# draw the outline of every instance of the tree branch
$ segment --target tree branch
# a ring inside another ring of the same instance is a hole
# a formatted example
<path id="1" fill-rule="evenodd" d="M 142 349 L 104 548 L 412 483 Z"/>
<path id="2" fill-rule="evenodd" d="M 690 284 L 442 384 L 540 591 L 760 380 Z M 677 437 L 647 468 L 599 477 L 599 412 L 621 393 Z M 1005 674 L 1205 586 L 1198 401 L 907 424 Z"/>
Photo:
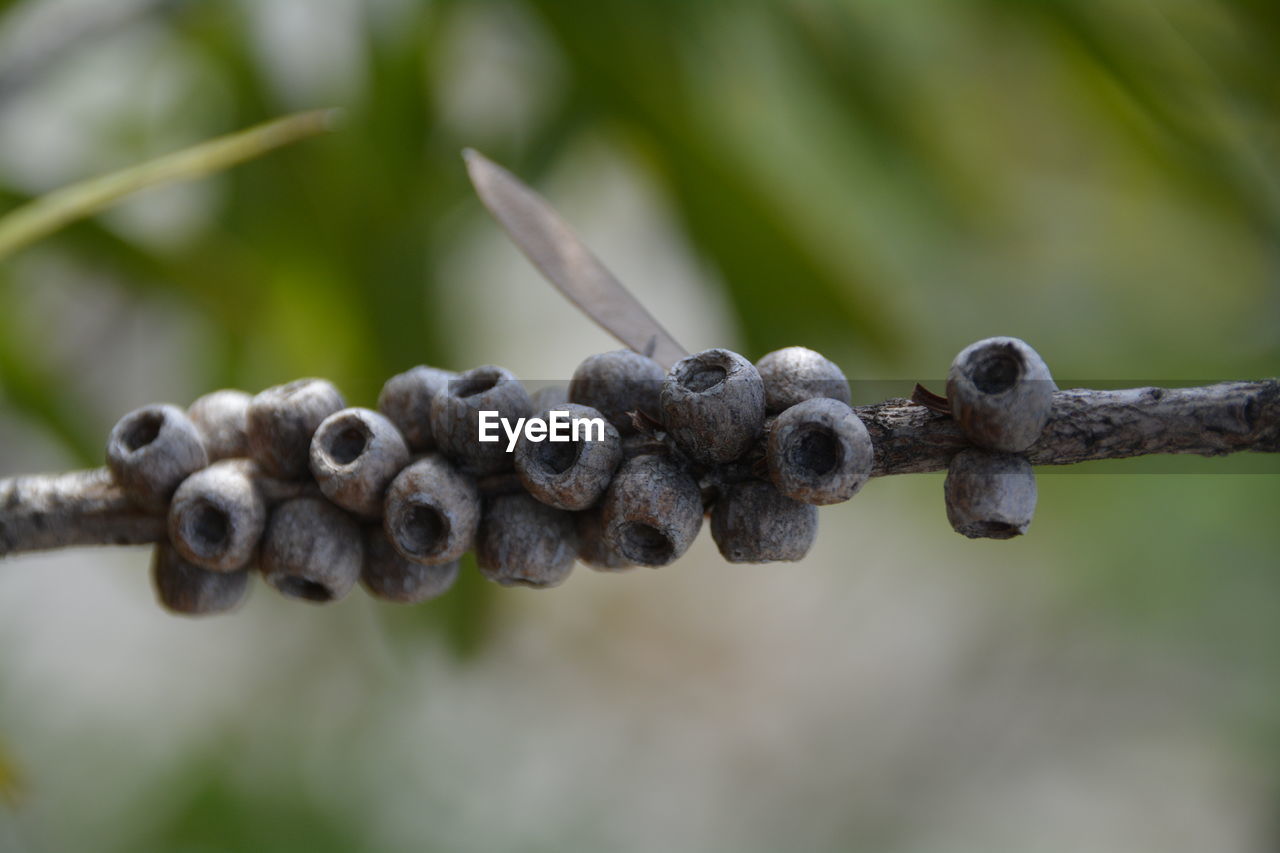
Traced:
<path id="1" fill-rule="evenodd" d="M 1222 455 L 1237 452 L 1280 452 L 1280 379 L 1255 382 L 1233 382 L 1183 389 L 1142 388 L 1113 391 L 1078 389 L 1055 393 L 1052 416 L 1040 439 L 1025 454 L 1033 465 L 1055 465 L 1156 454 Z M 166 517 L 133 506 L 103 468 L 56 475 L 22 476 L 0 480 L 0 556 L 38 550 L 86 545 L 139 544 L 160 541 L 166 534 Z M 891 399 L 875 405 L 856 407 L 873 440 L 876 456 L 873 476 L 943 471 L 957 452 L 970 446 L 953 419 L 904 399 Z M 269 503 L 318 492 L 313 483 L 291 483 L 262 478 L 258 484 Z"/>

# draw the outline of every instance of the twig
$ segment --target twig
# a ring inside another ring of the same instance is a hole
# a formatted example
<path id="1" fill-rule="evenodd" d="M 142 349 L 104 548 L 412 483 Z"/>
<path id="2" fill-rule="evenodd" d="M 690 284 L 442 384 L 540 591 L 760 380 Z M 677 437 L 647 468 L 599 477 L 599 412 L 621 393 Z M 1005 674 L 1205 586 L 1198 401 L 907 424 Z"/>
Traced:
<path id="1" fill-rule="evenodd" d="M 1034 465 L 1055 465 L 1156 454 L 1222 455 L 1237 452 L 1280 452 L 1280 379 L 1254 382 L 1233 382 L 1183 389 L 1142 388 L 1114 391 L 1080 389 L 1056 392 L 1052 417 L 1039 441 L 1025 453 Z M 165 517 L 134 508 L 104 469 L 63 474 L 24 476 L 0 480 L 0 556 L 36 550 L 84 545 L 139 544 L 160 541 L 165 535 Z M 873 477 L 944 470 L 954 455 L 969 445 L 953 419 L 903 398 L 855 408 L 869 430 L 877 453 Z M 313 484 L 262 480 L 258 483 L 268 501 L 273 503 L 315 488 Z"/>

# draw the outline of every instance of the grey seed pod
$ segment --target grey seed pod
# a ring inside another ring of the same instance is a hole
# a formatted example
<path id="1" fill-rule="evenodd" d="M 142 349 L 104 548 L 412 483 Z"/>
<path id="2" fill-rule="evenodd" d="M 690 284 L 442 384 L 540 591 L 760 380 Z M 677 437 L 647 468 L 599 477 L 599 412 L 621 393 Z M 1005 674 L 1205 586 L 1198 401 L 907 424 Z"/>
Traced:
<path id="1" fill-rule="evenodd" d="M 322 379 L 301 379 L 286 384 L 269 388 L 254 396 L 248 410 L 247 425 L 250 454 L 265 474 L 282 479 L 300 479 L 309 473 L 310 445 L 312 436 L 325 417 L 346 407 L 343 396 L 332 383 Z"/>
<path id="2" fill-rule="evenodd" d="M 342 599 L 359 580 L 363 559 L 363 537 L 359 526 L 352 516 L 321 498 L 297 498 L 278 505 L 271 514 L 262 542 L 260 565 L 264 579 L 286 597 L 319 603 Z"/>
<path id="3" fill-rule="evenodd" d="M 947 517 L 954 530 L 970 538 L 1008 539 L 1025 533 L 1033 518 L 1037 497 L 1035 474 L 1029 462 L 1022 456 L 969 448 L 957 454 L 950 463 L 944 485 Z"/>
<path id="4" fill-rule="evenodd" d="M 816 538 L 818 522 L 817 507 L 785 496 L 771 484 L 759 481 L 747 481 L 729 486 L 711 511 L 711 533 L 723 557 L 730 563 L 761 563 L 779 561 L 798 561 L 805 556 Z"/>
<path id="5" fill-rule="evenodd" d="M 371 525 L 365 528 L 364 561 L 360 581 L 367 591 L 375 597 L 395 603 L 416 604 L 439 597 L 450 589 L 458 576 L 459 564 L 457 560 L 430 566 L 405 559 L 394 548 L 380 525 Z"/>
<path id="6" fill-rule="evenodd" d="M 159 601 L 167 610 L 177 614 L 195 616 L 231 611 L 238 607 L 247 596 L 249 571 L 245 569 L 233 572 L 217 572 L 205 570 L 185 560 L 171 544 L 163 541 L 154 547 L 151 568 L 152 583 Z"/>
<path id="7" fill-rule="evenodd" d="M 817 352 L 804 347 L 792 346 L 768 353 L 755 363 L 764 384 L 766 409 L 769 414 L 778 414 L 796 404 L 809 399 L 825 397 L 838 400 L 848 405 L 851 401 L 849 384 L 838 366 Z"/>
<path id="8" fill-rule="evenodd" d="M 136 409 L 120 419 L 110 433 L 106 451 L 107 465 L 116 483 L 138 504 L 150 508 L 163 508 L 181 482 L 194 472 L 206 466 L 208 459 L 199 431 L 180 408 L 166 404 L 153 404 Z"/>
<path id="9" fill-rule="evenodd" d="M 681 557 L 695 539 L 701 527 L 703 516 L 701 491 L 695 479 L 685 468 L 665 456 L 643 455 L 627 460 L 618 471 L 603 501 L 602 507 L 606 543 L 630 562 L 657 568 L 669 564 Z"/>
<path id="10" fill-rule="evenodd" d="M 545 385 L 530 394 L 531 411 L 540 412 L 559 407 L 563 404 L 569 402 L 567 387 L 562 385 Z"/>
<path id="11" fill-rule="evenodd" d="M 574 514 L 578 548 L 578 560 L 594 570 L 616 572 L 634 568 L 635 564 L 629 561 L 606 541 L 602 506 L 598 505 Z"/>
<path id="12" fill-rule="evenodd" d="M 495 366 L 481 366 L 465 372 L 434 399 L 432 407 L 432 429 L 439 448 L 464 470 L 479 475 L 496 473 L 510 469 L 513 463 L 512 454 L 507 452 L 508 440 L 500 426 L 493 430 L 499 439 L 491 442 L 479 442 L 479 412 L 491 411 L 514 424 L 517 419 L 529 417 L 532 411 L 530 399 L 523 386 L 509 370 Z"/>
<path id="13" fill-rule="evenodd" d="M 826 505 L 846 501 L 859 491 L 870 476 L 874 462 L 873 446 L 865 425 L 848 405 L 829 398 L 814 398 L 791 407 L 777 417 L 770 428 L 766 448 L 766 456 L 770 478 L 783 495 L 809 504 Z"/>
<path id="14" fill-rule="evenodd" d="M 222 389 L 204 395 L 196 399 L 187 409 L 187 414 L 201 434 L 210 462 L 228 458 L 245 457 L 249 456 L 247 430 L 247 411 L 253 396 L 243 391 L 230 389 Z"/>
<path id="15" fill-rule="evenodd" d="M 660 398 L 664 425 L 678 445 L 696 461 L 705 464 L 725 463 L 736 459 L 748 450 L 762 432 L 765 418 L 765 399 L 763 382 L 755 366 L 740 355 L 724 349 L 710 349 L 687 357 L 674 365 L 663 384 Z"/>
<path id="16" fill-rule="evenodd" d="M 1019 339 L 1007 337 L 994 337 L 971 344 L 957 355 L 950 368 L 947 385 L 947 395 L 952 415 L 971 442 L 987 449 L 1017 452 L 1027 449 L 1040 437 L 1051 413 L 1053 394 L 1057 388 L 1045 363 L 1031 347 Z"/>
<path id="17" fill-rule="evenodd" d="M 427 565 L 453 562 L 472 546 L 481 512 L 479 492 L 473 478 L 457 470 L 449 461 L 439 454 L 429 454 L 400 471 L 387 490 L 384 508 L 384 530 L 397 551 L 407 559 Z"/>
<path id="18" fill-rule="evenodd" d="M 606 490 L 622 457 L 621 438 L 616 428 L 605 420 L 597 410 L 586 406 L 568 403 L 540 414 L 554 427 L 551 411 L 562 412 L 569 423 L 577 422 L 573 429 L 581 429 L 578 440 L 552 441 L 549 436 L 541 441 L 532 441 L 527 433 L 521 435 L 515 450 L 515 466 L 521 481 L 531 495 L 546 504 L 563 510 L 581 510 L 596 503 Z"/>
<path id="19" fill-rule="evenodd" d="M 523 492 L 493 496 L 486 500 L 476 544 L 477 565 L 485 578 L 504 586 L 526 586 L 538 588 L 550 588 L 558 585 L 571 573 L 576 551 L 576 537 L 573 514 L 545 505 Z"/>
<path id="20" fill-rule="evenodd" d="M 229 459 L 220 461 L 188 477 L 177 489 L 170 504 L 168 518 L 169 539 L 184 559 L 206 570 L 224 572 L 238 571 L 252 560 L 264 530 L 267 512 L 265 503 L 254 482 L 255 466 L 250 460 Z"/>
<path id="21" fill-rule="evenodd" d="M 391 481 L 409 463 L 409 450 L 398 428 L 390 419 L 372 410 L 361 408 L 349 408 L 335 412 L 320 424 L 312 438 L 310 453 L 310 468 L 323 494 L 336 505 L 367 518 L 376 518 L 382 514 L 385 491 Z"/>
<path id="22" fill-rule="evenodd" d="M 635 432 L 630 412 L 639 411 L 655 421 L 659 420 L 661 411 L 660 394 L 666 374 L 660 365 L 652 359 L 630 350 L 617 350 L 590 356 L 576 368 L 568 389 L 568 401 L 595 408 L 625 436 Z"/>
<path id="23" fill-rule="evenodd" d="M 458 379 L 458 373 L 427 366 L 418 366 L 392 377 L 384 384 L 377 401 L 377 409 L 397 426 L 412 452 L 425 452 L 435 449 L 436 444 L 431 425 L 431 408 L 434 397 L 446 389 L 449 382 Z"/>

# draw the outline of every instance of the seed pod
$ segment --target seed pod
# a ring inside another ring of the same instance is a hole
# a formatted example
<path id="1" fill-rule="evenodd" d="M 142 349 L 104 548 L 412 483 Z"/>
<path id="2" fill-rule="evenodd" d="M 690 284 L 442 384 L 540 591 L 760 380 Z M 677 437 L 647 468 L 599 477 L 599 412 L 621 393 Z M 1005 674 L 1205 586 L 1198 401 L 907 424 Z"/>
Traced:
<path id="1" fill-rule="evenodd" d="M 1037 491 L 1034 470 L 1023 456 L 969 448 L 957 454 L 950 463 L 944 485 L 947 518 L 956 531 L 970 538 L 1008 539 L 1025 533 L 1033 517 L 1037 498 Z"/>
<path id="2" fill-rule="evenodd" d="M 568 389 L 568 401 L 597 409 L 624 436 L 635 432 L 631 412 L 640 412 L 657 422 L 661 412 L 660 395 L 666 372 L 655 360 L 629 350 L 617 350 L 590 356 L 579 365 L 575 371 Z"/>
<path id="3" fill-rule="evenodd" d="M 634 568 L 634 564 L 629 561 L 606 541 L 602 506 L 597 505 L 588 509 L 574 513 L 578 547 L 577 555 L 580 562 L 597 571 L 621 571 Z"/>
<path id="4" fill-rule="evenodd" d="M 870 436 L 860 418 L 845 404 L 829 398 L 814 398 L 791 407 L 778 416 L 771 426 L 766 447 L 766 457 L 771 480 L 783 495 L 809 504 L 826 505 L 846 501 L 859 491 L 870 476 L 874 462 L 874 453 Z"/>
<path id="5" fill-rule="evenodd" d="M 231 572 L 241 569 L 252 560 L 262 535 L 266 519 L 266 506 L 253 480 L 255 469 L 251 460 L 229 459 L 218 462 L 189 476 L 177 489 L 170 504 L 168 518 L 168 537 L 184 559 L 208 571 Z"/>
<path id="6" fill-rule="evenodd" d="M 384 384 L 377 401 L 377 409 L 396 425 L 404 437 L 412 452 L 425 452 L 435 449 L 436 444 L 431 425 L 431 408 L 434 397 L 446 389 L 449 382 L 458 379 L 458 373 L 426 366 L 418 366 L 392 377 Z"/>
<path id="7" fill-rule="evenodd" d="M 994 337 L 971 344 L 959 353 L 951 365 L 947 385 L 947 395 L 952 415 L 971 442 L 987 449 L 1016 452 L 1027 449 L 1040 437 L 1051 413 L 1053 394 L 1057 388 L 1045 363 L 1030 346 L 1016 338 Z"/>
<path id="8" fill-rule="evenodd" d="M 247 413 L 252 396 L 242 390 L 222 389 L 204 395 L 196 399 L 187 409 L 187 414 L 201 434 L 210 463 L 227 458 L 245 457 L 249 456 L 247 430 Z"/>
<path id="9" fill-rule="evenodd" d="M 804 347 L 793 346 L 768 353 L 755 363 L 764 385 L 766 410 L 769 414 L 777 414 L 805 400 L 824 397 L 839 400 L 847 405 L 851 403 L 849 383 L 838 366 L 817 352 Z"/>
<path id="10" fill-rule="evenodd" d="M 603 501 L 602 508 L 606 543 L 626 559 L 636 564 L 654 567 L 668 565 L 681 557 L 695 539 L 702 524 L 703 510 L 700 487 L 690 473 L 667 456 L 643 455 L 627 460 L 617 472 Z"/>
<path id="11" fill-rule="evenodd" d="M 531 412 L 542 412 L 554 408 L 563 408 L 563 404 L 569 402 L 567 387 L 562 385 L 545 385 L 530 394 Z"/>
<path id="12" fill-rule="evenodd" d="M 495 495 L 486 500 L 476 544 L 476 561 L 483 576 L 503 586 L 526 586 L 538 588 L 549 588 L 559 585 L 571 572 L 576 550 L 576 540 L 573 514 L 543 504 L 526 493 Z"/>
<path id="13" fill-rule="evenodd" d="M 194 472 L 206 466 L 208 459 L 199 431 L 180 408 L 166 404 L 153 404 L 136 409 L 120 419 L 110 433 L 106 451 L 106 461 L 115 482 L 139 505 L 150 508 L 163 508 L 181 482 Z"/>
<path id="14" fill-rule="evenodd" d="M 196 616 L 231 611 L 241 604 L 247 594 L 249 570 L 245 569 L 233 572 L 217 572 L 205 570 L 185 560 L 171 544 L 163 541 L 154 547 L 151 568 L 152 582 L 159 601 L 166 609 L 177 614 Z"/>
<path id="15" fill-rule="evenodd" d="M 300 479 L 309 473 L 310 445 L 312 436 L 322 421 L 331 414 L 346 407 L 345 401 L 335 386 L 323 379 L 303 379 L 266 389 L 253 397 L 248 410 L 247 425 L 250 454 L 265 474 L 282 479 Z"/>
<path id="16" fill-rule="evenodd" d="M 336 412 L 325 419 L 317 429 L 312 439 L 310 453 L 310 467 L 322 493 L 338 506 L 368 518 L 376 518 L 382 514 L 384 496 L 389 483 L 409 463 L 409 450 L 400 432 L 391 420 L 369 409 L 351 408 Z"/>
<path id="17" fill-rule="evenodd" d="M 604 493 L 622 457 L 621 439 L 615 427 L 603 419 L 600 413 L 590 407 L 567 403 L 551 411 L 566 413 L 564 417 L 578 437 L 569 441 L 552 441 L 549 435 L 542 441 L 532 441 L 528 433 L 522 434 L 515 451 L 515 466 L 521 480 L 530 494 L 544 503 L 563 510 L 581 510 L 597 502 Z M 552 429 L 557 425 L 551 412 L 542 412 L 541 416 L 548 419 Z"/>
<path id="18" fill-rule="evenodd" d="M 407 559 L 427 565 L 446 563 L 456 560 L 472 545 L 481 514 L 479 492 L 473 478 L 459 471 L 440 454 L 429 454 L 401 471 L 387 490 L 384 511 L 384 528 L 388 538 L 399 553 Z"/>
<path id="19" fill-rule="evenodd" d="M 491 432 L 497 435 L 497 441 L 479 442 L 479 412 L 490 411 L 514 424 L 519 419 L 528 417 L 532 410 L 528 394 L 511 372 L 497 366 L 481 366 L 466 372 L 435 397 L 432 407 L 432 429 L 440 449 L 466 471 L 479 475 L 491 474 L 510 469 L 513 463 L 512 454 L 507 452 L 508 440 L 502 428 L 496 425 Z"/>
<path id="20" fill-rule="evenodd" d="M 430 566 L 405 559 L 394 548 L 380 525 L 370 525 L 365 528 L 364 561 L 360 581 L 367 591 L 375 597 L 395 603 L 416 604 L 439 597 L 450 589 L 458 576 L 459 564 L 457 560 Z"/>
<path id="21" fill-rule="evenodd" d="M 660 397 L 664 425 L 679 446 L 696 461 L 705 464 L 725 463 L 736 459 L 748 450 L 762 432 L 765 417 L 764 388 L 760 375 L 754 366 L 742 356 L 724 349 L 710 349 L 684 358 L 672 368 L 663 385 Z"/>
<path id="22" fill-rule="evenodd" d="M 816 506 L 797 501 L 782 494 L 771 484 L 758 481 L 748 481 L 729 486 L 714 506 L 711 513 L 711 533 L 723 557 L 730 563 L 761 563 L 779 561 L 798 561 L 804 557 L 815 540 L 818 523 Z"/>
<path id="23" fill-rule="evenodd" d="M 263 578 L 286 597 L 319 603 L 342 599 L 360 578 L 363 548 L 361 528 L 349 514 L 320 498 L 296 498 L 278 505 L 271 514 L 263 538 L 260 562 Z"/>

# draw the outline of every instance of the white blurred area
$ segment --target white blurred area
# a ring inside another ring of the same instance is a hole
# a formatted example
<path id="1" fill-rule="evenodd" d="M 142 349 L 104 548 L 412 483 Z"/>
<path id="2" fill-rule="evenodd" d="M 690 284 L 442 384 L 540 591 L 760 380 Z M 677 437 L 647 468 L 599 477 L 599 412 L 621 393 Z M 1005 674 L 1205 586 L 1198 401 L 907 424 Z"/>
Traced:
<path id="1" fill-rule="evenodd" d="M 1213 538 L 1213 519 L 1191 516 L 1169 529 L 1190 498 L 1243 506 L 1266 496 L 1265 478 L 1164 477 L 1150 488 L 1107 476 L 1042 478 L 1041 512 L 1025 541 L 971 544 L 947 529 L 937 475 L 874 481 L 850 504 L 823 509 L 817 546 L 799 565 L 725 565 L 705 529 L 691 553 L 671 568 L 601 576 L 582 567 L 557 591 L 502 590 L 494 634 L 477 659 L 457 661 L 438 645 L 389 630 L 383 607 L 360 594 L 325 608 L 279 600 L 259 583 L 241 613 L 199 622 L 167 616 L 152 601 L 145 549 L 100 549 L 6 559 L 0 566 L 0 747 L 22 777 L 20 801 L 0 808 L 0 850 L 134 850 L 149 826 L 189 796 L 183 766 L 215 755 L 234 766 L 233 780 L 246 797 L 295 797 L 355 828 L 370 850 L 842 850 L 857 838 L 866 850 L 936 852 L 1263 851 L 1273 827 L 1260 768 L 1222 734 L 1230 707 L 1204 660 L 1134 636 L 1093 615 L 1068 581 L 1074 566 L 1101 559 L 1089 535 L 1123 525 L 1176 549 Z M 121 290 L 34 250 L 10 267 L 28 328 L 83 330 L 51 350 L 78 364 L 88 340 L 97 356 L 84 383 L 103 431 L 120 412 L 156 398 L 185 402 L 202 393 L 189 366 L 201 344 L 201 318 L 147 303 L 148 315 Z M 721 284 L 700 268 L 644 173 L 597 141 L 566 162 L 543 189 L 689 348 L 734 344 Z M 93 111 L 153 109 L 160 128 L 169 99 L 139 100 L 130 81 L 155 78 L 157 68 L 199 79 L 198 60 L 178 54 L 159 31 L 113 36 L 0 112 L 0 170 L 34 192 L 93 170 L 98 140 L 76 149 L 77 126 Z M 442 309 L 472 330 L 464 360 L 507 364 L 525 377 L 566 377 L 582 355 L 615 346 L 549 290 L 491 227 L 471 234 L 449 262 L 449 275 L 473 283 Z M 261 33 L 284 92 L 342 92 L 360 64 L 340 37 L 342 14 L 307 16 L 304 3 L 243 1 L 264 19 Z M 180 241 L 180 231 L 144 235 L 178 206 L 197 225 L 217 192 L 217 180 L 132 201 L 111 220 L 130 236 Z M 6 412 L 0 398 L 0 476 L 66 465 L 54 446 Z M 478 15 L 473 38 L 500 43 L 511 34 Z M 457 120 L 491 130 L 499 116 L 461 111 Z M 502 90 L 526 79 L 514 71 L 494 84 Z"/>

